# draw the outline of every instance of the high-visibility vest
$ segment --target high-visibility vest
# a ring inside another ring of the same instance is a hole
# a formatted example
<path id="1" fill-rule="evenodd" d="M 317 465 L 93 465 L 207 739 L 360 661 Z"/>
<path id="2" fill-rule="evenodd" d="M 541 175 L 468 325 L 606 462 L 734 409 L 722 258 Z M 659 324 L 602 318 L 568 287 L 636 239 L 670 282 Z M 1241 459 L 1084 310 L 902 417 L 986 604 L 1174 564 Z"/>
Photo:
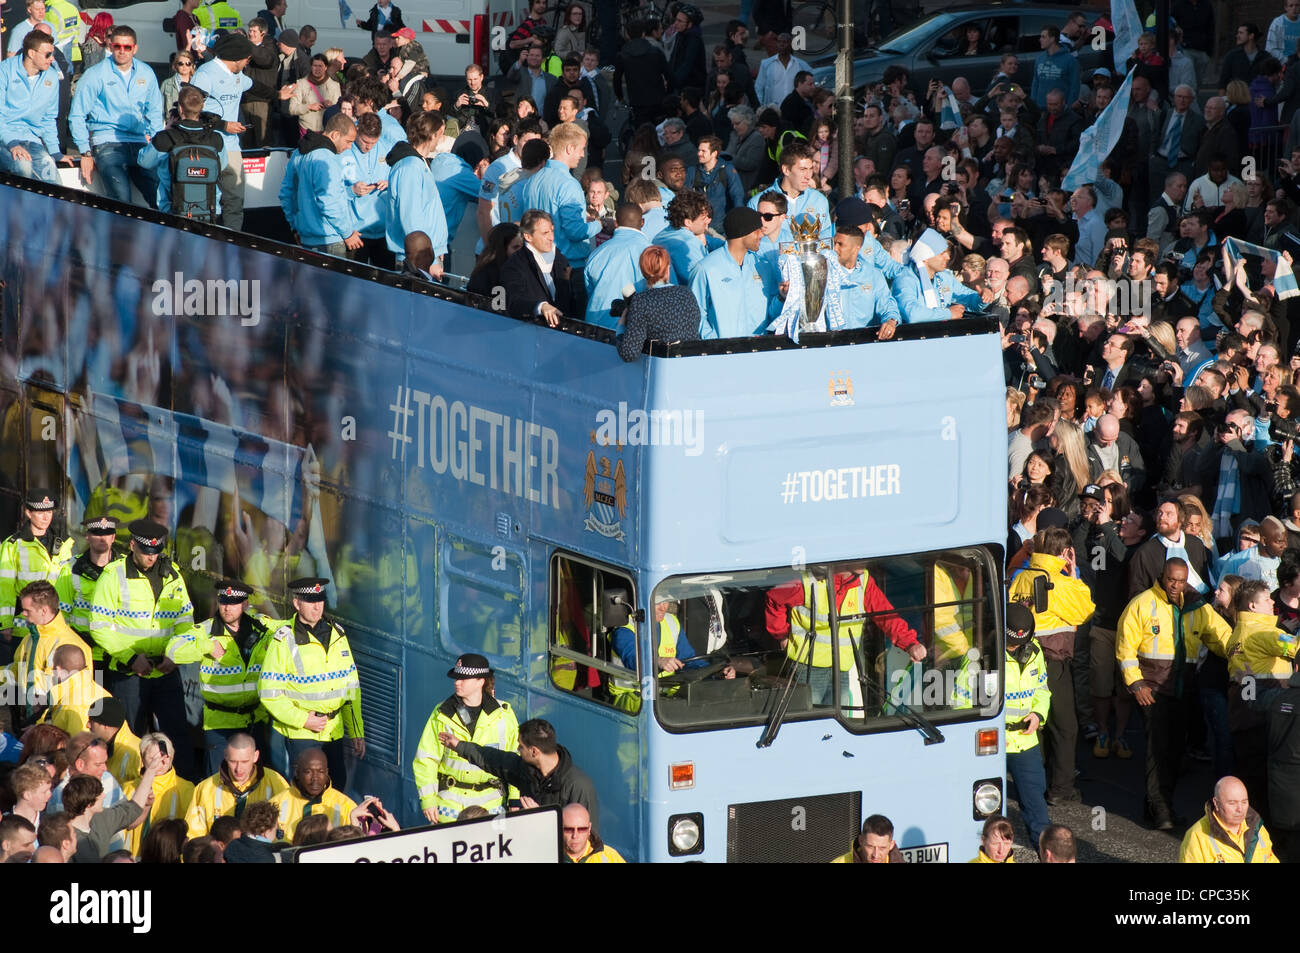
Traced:
<path id="1" fill-rule="evenodd" d="M 1051 695 L 1048 685 L 1046 659 L 1038 643 L 1030 642 L 1031 650 L 1022 665 L 1009 650 L 1006 654 L 1005 679 L 1005 723 L 1009 726 L 1021 721 L 1033 713 L 1039 714 L 1040 725 L 1047 721 Z M 1019 730 L 1013 731 L 1008 729 L 1006 733 L 1006 750 L 1008 754 L 1029 750 L 1038 744 L 1037 732 L 1026 735 Z"/>
<path id="2" fill-rule="evenodd" d="M 436 808 L 438 823 L 454 822 L 465 808 L 477 805 L 493 813 L 499 813 L 507 799 L 517 800 L 520 792 L 460 756 L 456 750 L 441 743 L 438 734 L 445 732 L 483 747 L 513 753 L 518 746 L 518 724 L 514 713 L 508 703 L 500 701 L 485 693 L 472 735 L 457 714 L 458 705 L 456 695 L 449 697 L 433 711 L 420 738 L 412 767 L 421 809 Z"/>
<path id="3" fill-rule="evenodd" d="M 236 9 L 224 0 L 217 0 L 217 2 L 202 4 L 194 11 L 195 18 L 201 27 L 207 30 L 226 29 L 239 29 L 243 24 L 242 18 Z"/>
<path id="4" fill-rule="evenodd" d="M 639 712 L 641 707 L 640 688 L 635 680 L 610 676 L 608 684 L 612 704 L 617 708 L 635 714 Z M 675 658 L 677 640 L 680 633 L 680 623 L 675 615 L 669 614 L 658 625 L 659 636 L 656 651 L 659 658 Z M 663 690 L 665 695 L 677 694 L 681 686 L 672 686 Z M 626 627 L 635 634 L 636 630 L 636 622 L 630 619 Z M 658 676 L 663 677 L 674 673 L 658 670 Z"/>
<path id="5" fill-rule="evenodd" d="M 808 632 L 813 632 L 811 667 L 829 668 L 832 660 L 829 615 L 830 598 L 826 581 L 814 578 L 810 573 L 803 573 L 804 604 L 790 609 L 791 632 L 787 646 L 787 654 L 794 661 L 804 664 L 810 664 L 807 643 Z M 864 592 L 870 578 L 865 570 L 858 574 L 857 582 L 846 589 L 842 605 L 838 609 L 837 616 L 860 615 L 864 610 Z M 849 671 L 854 665 L 853 641 L 861 631 L 862 625 L 860 621 L 839 624 L 839 671 Z M 809 607 L 815 594 L 816 618 L 811 620 Z"/>
<path id="6" fill-rule="evenodd" d="M 60 600 L 60 609 L 71 628 L 89 642 L 96 669 L 102 668 L 104 661 L 103 648 L 90 638 L 92 603 L 95 585 L 105 568 L 92 563 L 85 553 L 81 553 L 61 567 L 54 584 Z M 115 545 L 109 556 L 109 564 L 127 554 Z"/>
<path id="7" fill-rule="evenodd" d="M 968 602 L 972 598 L 974 575 L 969 574 L 964 587 L 959 592 L 953 575 L 943 566 L 936 562 L 933 571 L 933 599 L 936 607 L 933 611 L 934 635 L 936 650 L 936 663 L 964 658 L 973 645 L 974 621 L 974 607 Z M 962 605 L 944 605 L 962 601 Z"/>
<path id="8" fill-rule="evenodd" d="M 28 633 L 17 646 L 12 663 L 0 670 L 0 684 L 11 683 L 21 692 L 17 701 L 29 707 L 38 697 L 48 695 L 51 687 L 50 676 L 53 670 L 51 660 L 56 650 L 63 645 L 74 645 L 82 649 L 88 664 L 91 657 L 91 650 L 81 637 L 68 626 L 60 613 L 46 625 L 38 626 L 25 623 L 19 627 L 27 629 Z"/>
<path id="9" fill-rule="evenodd" d="M 76 6 L 67 0 L 47 0 L 46 6 L 47 10 L 45 19 L 53 28 L 55 44 L 66 52 L 70 46 L 70 58 L 73 63 L 82 61 L 79 41 L 81 26 L 80 14 Z"/>
<path id="10" fill-rule="evenodd" d="M 327 814 L 330 818 L 332 828 L 348 824 L 357 805 L 346 795 L 331 786 L 326 788 L 318 799 L 309 799 L 295 785 L 290 785 L 271 798 L 271 802 L 279 808 L 279 819 L 277 833 L 277 840 L 292 840 L 298 824 L 308 816 Z"/>
<path id="11" fill-rule="evenodd" d="M 163 774 L 155 776 L 152 785 L 154 796 L 152 808 L 141 824 L 124 832 L 127 848 L 133 855 L 138 856 L 143 841 L 151 826 L 165 820 L 185 818 L 191 804 L 195 789 L 193 783 L 177 775 L 174 768 Z M 139 781 L 124 786 L 125 798 L 130 799 L 138 788 Z"/>
<path id="12" fill-rule="evenodd" d="M 122 783 L 140 778 L 142 764 L 139 750 L 140 740 L 124 722 L 109 744 L 110 751 L 107 764 L 108 771 Z"/>
<path id="13" fill-rule="evenodd" d="M 219 619 L 209 619 L 185 633 L 174 637 L 167 645 L 166 656 L 179 665 L 199 662 L 200 691 L 204 702 L 203 726 L 206 731 L 248 727 L 255 721 L 266 721 L 268 716 L 259 699 L 258 680 L 271 639 L 270 621 L 255 613 L 244 613 L 255 637 L 246 660 L 233 636 L 221 623 L 221 633 L 215 637 L 211 635 L 213 626 Z"/>
<path id="14" fill-rule="evenodd" d="M 30 582 L 45 580 L 53 584 L 57 579 L 64 565 L 72 560 L 72 538 L 61 540 L 54 538 L 51 552 L 38 540 L 24 537 L 31 535 L 25 532 L 10 537 L 0 544 L 0 629 L 12 628 L 17 610 L 18 593 Z"/>
<path id="15" fill-rule="evenodd" d="M 289 786 L 284 778 L 272 769 L 257 766 L 245 789 L 237 790 L 227 776 L 224 763 L 221 771 L 203 780 L 196 786 L 190 806 L 185 817 L 191 838 L 208 834 L 214 821 L 221 816 L 241 817 L 246 806 L 260 801 L 269 801 Z"/>
<path id="16" fill-rule="evenodd" d="M 1227 645 L 1227 658 L 1229 674 L 1232 681 L 1240 683 L 1249 676 L 1266 683 L 1269 687 L 1283 687 L 1293 672 L 1292 659 L 1296 652 L 1296 636 L 1278 627 L 1275 615 L 1241 611 L 1237 613 L 1236 623 Z M 1256 697 L 1263 693 L 1257 690 Z"/>
<path id="17" fill-rule="evenodd" d="M 184 580 L 166 557 L 160 557 L 163 585 L 156 600 L 149 580 L 136 568 L 132 557 L 126 555 L 106 567 L 96 584 L 92 601 L 91 618 L 91 637 L 102 646 L 113 667 L 122 672 L 128 671 L 133 657 L 139 653 L 154 661 L 161 661 L 171 637 L 187 633 L 194 626 L 193 609 Z M 145 678 L 162 677 L 156 669 Z"/>
<path id="18" fill-rule="evenodd" d="M 314 739 L 324 743 L 346 737 L 363 738 L 359 677 L 349 643 L 341 626 L 331 620 L 327 647 L 312 635 L 302 644 L 297 643 L 296 614 L 293 618 L 269 625 L 274 633 L 267 647 L 258 679 L 258 695 L 270 716 L 276 731 L 291 739 Z M 306 720 L 313 711 L 329 716 L 322 732 L 312 732 L 305 727 Z"/>

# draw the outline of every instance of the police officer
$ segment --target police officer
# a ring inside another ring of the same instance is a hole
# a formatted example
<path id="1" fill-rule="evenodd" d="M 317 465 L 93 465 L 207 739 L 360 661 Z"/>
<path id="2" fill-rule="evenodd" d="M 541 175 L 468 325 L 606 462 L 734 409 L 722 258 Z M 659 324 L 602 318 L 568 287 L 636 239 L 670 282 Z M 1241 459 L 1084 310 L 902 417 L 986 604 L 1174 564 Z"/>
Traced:
<path id="1" fill-rule="evenodd" d="M 1007 768 L 1016 787 L 1024 821 L 1029 831 L 1032 842 L 1036 843 L 1051 821 L 1045 799 L 1046 776 L 1040 751 L 1038 731 L 1048 720 L 1051 700 L 1046 659 L 1035 638 L 1035 614 L 1026 606 L 1013 601 L 1006 607 L 1005 630 L 1005 699 Z"/>
<path id="2" fill-rule="evenodd" d="M 237 580 L 223 579 L 217 588 L 217 615 L 184 633 L 173 637 L 166 649 L 166 657 L 179 665 L 200 662 L 199 679 L 203 708 L 207 774 L 216 774 L 228 743 L 236 734 L 251 733 L 261 751 L 269 751 L 268 717 L 258 697 L 258 679 L 271 637 L 271 620 L 248 610 L 248 600 L 253 588 Z"/>
<path id="3" fill-rule="evenodd" d="M 45 488 L 33 488 L 24 497 L 23 526 L 13 535 L 0 544 L 0 631 L 7 635 L 14 623 L 18 591 L 37 579 L 55 582 L 64 564 L 71 561 L 73 540 L 61 538 L 51 530 L 58 503 L 56 494 Z"/>
<path id="4" fill-rule="evenodd" d="M 78 8 L 68 0 L 46 0 L 46 11 L 45 20 L 52 28 L 55 44 L 64 57 L 70 60 L 74 68 L 80 70 L 78 65 L 82 59 L 79 40 L 82 22 Z"/>
<path id="5" fill-rule="evenodd" d="M 105 667 L 103 648 L 90 637 L 90 618 L 94 588 L 104 569 L 109 563 L 126 555 L 127 550 L 116 543 L 118 521 L 114 516 L 104 515 L 83 522 L 82 526 L 86 541 L 86 549 L 63 565 L 55 582 L 66 621 L 80 635 L 91 643 L 95 670 L 100 671 Z"/>
<path id="6" fill-rule="evenodd" d="M 295 612 L 292 617 L 274 625 L 273 637 L 267 647 L 258 682 L 258 695 L 271 718 L 270 754 L 278 770 L 286 776 L 302 752 L 315 748 L 323 749 L 329 761 L 329 774 L 341 788 L 346 782 L 343 738 L 352 738 L 354 754 L 360 759 L 365 753 L 359 679 L 350 646 L 342 626 L 324 616 L 327 579 L 311 577 L 294 580 L 288 584 Z"/>
<path id="7" fill-rule="evenodd" d="M 141 737 L 150 730 L 152 717 L 157 717 L 160 731 L 176 741 L 176 771 L 189 779 L 194 771 L 181 679 L 175 662 L 164 656 L 167 645 L 174 636 L 187 634 L 193 627 L 193 608 L 185 581 L 171 560 L 162 553 L 168 538 L 167 528 L 151 520 L 141 519 L 130 523 L 129 554 L 107 564 L 95 584 L 90 617 L 92 639 L 102 647 L 107 663 L 105 675 L 106 688 L 123 704 L 133 731 Z"/>
<path id="8" fill-rule="evenodd" d="M 506 800 L 518 800 L 518 790 L 507 786 L 493 775 L 473 765 L 458 754 L 454 744 L 444 744 L 438 735 L 445 733 L 456 739 L 513 754 L 518 746 L 518 723 L 511 707 L 494 696 L 495 676 L 487 659 L 479 654 L 465 654 L 447 674 L 454 682 L 454 692 L 432 711 L 419 742 L 413 764 L 413 771 L 421 808 L 427 820 L 438 823 L 454 822 L 465 808 L 475 805 L 499 814 Z"/>
<path id="9" fill-rule="evenodd" d="M 200 26 L 208 31 L 223 30 L 236 30 L 242 27 L 243 23 L 241 15 L 225 0 L 202 4 L 194 11 L 194 15 Z"/>

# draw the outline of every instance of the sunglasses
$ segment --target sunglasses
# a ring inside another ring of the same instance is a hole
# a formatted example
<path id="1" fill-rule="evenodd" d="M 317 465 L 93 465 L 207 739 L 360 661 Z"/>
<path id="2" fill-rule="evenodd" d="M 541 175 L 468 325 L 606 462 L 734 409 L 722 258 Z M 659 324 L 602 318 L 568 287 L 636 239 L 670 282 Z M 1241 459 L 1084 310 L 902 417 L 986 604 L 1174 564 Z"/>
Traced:
<path id="1" fill-rule="evenodd" d="M 116 51 L 131 51 L 135 49 L 135 45 L 133 44 L 113 43 L 110 48 Z"/>
<path id="2" fill-rule="evenodd" d="M 782 216 L 785 213 L 772 213 L 759 213 L 763 221 L 771 221 Z"/>
<path id="3" fill-rule="evenodd" d="M 581 834 L 590 832 L 591 828 L 589 825 L 584 827 L 562 827 L 564 834 Z"/>

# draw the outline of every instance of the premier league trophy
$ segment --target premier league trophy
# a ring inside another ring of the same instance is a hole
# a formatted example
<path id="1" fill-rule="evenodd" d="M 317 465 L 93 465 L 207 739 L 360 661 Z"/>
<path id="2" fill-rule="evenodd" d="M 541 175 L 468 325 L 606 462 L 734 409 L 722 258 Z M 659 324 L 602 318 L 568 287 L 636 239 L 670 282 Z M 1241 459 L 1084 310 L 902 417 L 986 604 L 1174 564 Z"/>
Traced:
<path id="1" fill-rule="evenodd" d="M 801 333 L 824 331 L 844 326 L 839 310 L 838 270 L 832 262 L 829 246 L 820 236 L 822 226 L 820 216 L 805 211 L 789 222 L 794 241 L 780 243 L 778 261 L 782 279 L 788 283 L 788 290 L 780 317 L 773 324 L 772 328 L 777 334 L 786 333 L 796 342 Z"/>

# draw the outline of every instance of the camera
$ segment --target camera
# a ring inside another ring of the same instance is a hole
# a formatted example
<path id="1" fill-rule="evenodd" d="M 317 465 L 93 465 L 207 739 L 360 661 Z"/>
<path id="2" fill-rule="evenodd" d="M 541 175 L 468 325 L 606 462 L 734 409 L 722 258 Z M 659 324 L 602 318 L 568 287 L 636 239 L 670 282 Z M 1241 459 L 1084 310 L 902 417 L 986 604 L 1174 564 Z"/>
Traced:
<path id="1" fill-rule="evenodd" d="M 1011 344 L 1022 344 L 1026 343 L 1027 337 L 1023 334 L 1013 334 L 1008 339 Z"/>
<path id="2" fill-rule="evenodd" d="M 1274 416 L 1269 427 L 1269 435 L 1271 440 L 1276 443 L 1282 443 L 1288 440 L 1295 440 L 1300 433 L 1300 422 L 1291 418 L 1279 418 Z"/>
<path id="3" fill-rule="evenodd" d="M 1032 374 L 1028 379 L 1028 384 L 1031 389 L 1038 390 L 1046 389 L 1047 383 L 1039 374 Z"/>

